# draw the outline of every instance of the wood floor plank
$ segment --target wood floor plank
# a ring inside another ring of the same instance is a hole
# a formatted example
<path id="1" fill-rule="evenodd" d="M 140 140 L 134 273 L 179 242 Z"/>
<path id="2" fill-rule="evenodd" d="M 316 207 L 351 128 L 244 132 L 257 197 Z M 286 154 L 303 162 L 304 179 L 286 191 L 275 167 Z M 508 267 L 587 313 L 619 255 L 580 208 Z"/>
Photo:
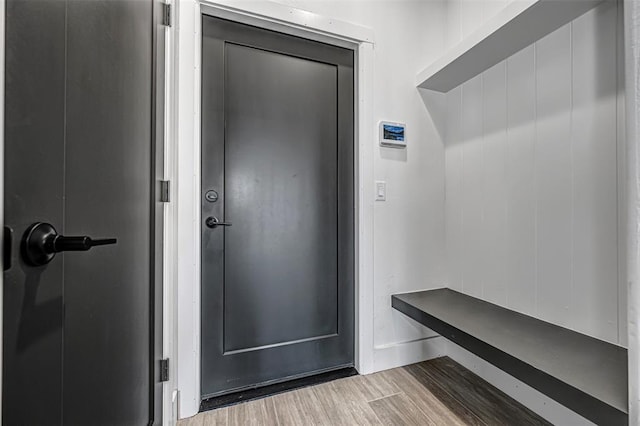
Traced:
<path id="1" fill-rule="evenodd" d="M 445 357 L 434 360 L 434 364 L 444 370 L 451 372 L 455 379 L 462 381 L 463 376 L 467 382 L 474 385 L 476 389 L 480 389 L 488 395 L 494 407 L 500 407 L 502 411 L 518 418 L 519 423 L 523 425 L 541 425 L 548 426 L 552 424 L 550 423 L 494 386 L 484 380 L 471 371 L 447 357 Z"/>
<path id="2" fill-rule="evenodd" d="M 451 395 L 467 407 L 486 424 L 501 425 L 517 424 L 522 425 L 551 425 L 548 422 L 465 368 L 445 357 L 420 363 L 419 367 Z"/>
<path id="3" fill-rule="evenodd" d="M 485 424 L 474 412 L 447 392 L 440 384 L 427 375 L 423 369 L 414 364 L 403 368 L 404 370 L 414 377 L 418 383 L 442 404 L 444 413 L 441 413 L 440 416 L 449 415 L 457 417 L 464 425 L 474 425 L 481 426 Z"/>
<path id="4" fill-rule="evenodd" d="M 436 425 L 436 423 L 432 420 L 422 411 L 404 394 L 397 394 L 391 396 L 375 400 L 368 403 L 371 407 L 377 416 L 384 425 L 402 425 L 413 426 Z"/>
<path id="5" fill-rule="evenodd" d="M 383 424 L 404 425 L 490 426 L 499 425 L 547 426 L 549 423 L 473 373 L 447 357 L 364 376 L 354 376 L 208 412 L 178 422 L 178 426 L 199 426 L 280 425 L 284 426 L 313 425 L 379 425 Z"/>
<path id="6" fill-rule="evenodd" d="M 367 401 L 371 401 L 377 399 L 397 394 L 402 392 L 402 389 L 394 383 L 386 379 L 385 372 L 380 372 L 362 376 L 354 376 L 354 381 L 362 393 L 365 397 Z"/>
<path id="7" fill-rule="evenodd" d="M 347 426 L 354 425 L 381 425 L 381 424 L 372 408 L 368 405 L 364 396 L 356 386 L 354 381 L 344 380 L 337 381 L 323 384 L 312 388 L 318 399 L 327 417 L 330 424 Z"/>
<path id="8" fill-rule="evenodd" d="M 273 399 L 271 398 L 257 399 L 259 400 L 250 401 L 228 407 L 228 426 L 250 426 L 277 426 L 278 422 Z"/>
<path id="9" fill-rule="evenodd" d="M 177 426 L 203 426 L 204 417 L 203 414 L 198 414 L 198 415 L 183 419 L 179 420 L 178 419 Z"/>
<path id="10" fill-rule="evenodd" d="M 444 424 L 454 426 L 472 425 L 478 423 L 467 423 L 462 419 L 441 401 L 426 387 L 412 375 L 403 368 L 397 368 L 383 372 L 385 379 L 399 387 L 402 388 L 403 392 L 416 406 L 430 417 L 435 423 L 440 425 Z"/>
<path id="11" fill-rule="evenodd" d="M 278 422 L 281 426 L 314 425 L 330 425 L 329 419 L 321 406 L 319 399 L 311 388 L 304 388 L 271 397 L 275 408 Z"/>
<path id="12" fill-rule="evenodd" d="M 202 413 L 203 421 L 202 426 L 228 426 L 228 416 L 229 408 L 225 407 L 221 408 Z"/>

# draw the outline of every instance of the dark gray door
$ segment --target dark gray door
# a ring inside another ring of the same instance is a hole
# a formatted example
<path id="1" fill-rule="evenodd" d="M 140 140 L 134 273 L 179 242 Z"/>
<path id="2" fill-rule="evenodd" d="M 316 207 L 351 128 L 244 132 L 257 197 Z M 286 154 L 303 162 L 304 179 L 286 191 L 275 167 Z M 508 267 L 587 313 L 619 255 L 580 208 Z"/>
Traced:
<path id="1" fill-rule="evenodd" d="M 151 0 L 105 1 L 50 1 L 8 0 L 6 13 L 5 183 L 4 194 L 6 234 L 4 283 L 2 424 L 9 425 L 69 424 L 86 425 L 136 425 L 160 423 L 158 356 L 161 312 L 157 311 L 159 288 L 154 267 L 158 246 L 155 189 L 157 142 L 154 123 L 156 101 L 154 92 L 159 6 Z M 93 247 L 88 251 L 60 251 L 46 264 L 48 252 L 89 247 L 89 240 L 55 240 L 52 227 L 61 235 L 116 239 L 115 244 Z M 43 223 L 33 233 L 43 232 L 40 238 L 25 243 L 25 233 L 36 223 Z"/>
<path id="2" fill-rule="evenodd" d="M 353 51 L 210 17 L 203 16 L 202 179 L 202 398 L 232 391 L 353 365 L 354 294 L 353 111 Z"/>

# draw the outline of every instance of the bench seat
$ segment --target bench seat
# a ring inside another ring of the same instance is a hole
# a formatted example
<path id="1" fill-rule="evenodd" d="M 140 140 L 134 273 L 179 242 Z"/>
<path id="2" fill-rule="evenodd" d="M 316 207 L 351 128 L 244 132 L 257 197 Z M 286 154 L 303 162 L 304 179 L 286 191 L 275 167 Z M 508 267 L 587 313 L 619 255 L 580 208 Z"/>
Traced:
<path id="1" fill-rule="evenodd" d="M 594 338 L 496 305 L 449 289 L 436 289 L 392 296 L 392 307 L 499 368 L 596 424 L 609 425 L 619 425 L 628 424 L 627 349 Z"/>

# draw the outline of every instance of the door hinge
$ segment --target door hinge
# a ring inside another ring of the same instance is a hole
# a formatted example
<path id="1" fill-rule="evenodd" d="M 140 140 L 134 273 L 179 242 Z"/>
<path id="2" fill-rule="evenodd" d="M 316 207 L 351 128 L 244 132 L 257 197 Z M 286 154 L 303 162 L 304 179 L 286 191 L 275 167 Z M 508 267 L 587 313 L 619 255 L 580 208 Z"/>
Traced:
<path id="1" fill-rule="evenodd" d="M 160 201 L 166 203 L 170 202 L 170 181 L 169 181 L 164 180 L 160 181 Z"/>
<path id="2" fill-rule="evenodd" d="M 169 380 L 169 358 L 160 360 L 160 382 L 165 382 Z"/>
<path id="3" fill-rule="evenodd" d="M 162 3 L 163 7 L 162 16 L 162 25 L 170 27 L 172 26 L 172 8 L 171 4 L 167 3 Z"/>

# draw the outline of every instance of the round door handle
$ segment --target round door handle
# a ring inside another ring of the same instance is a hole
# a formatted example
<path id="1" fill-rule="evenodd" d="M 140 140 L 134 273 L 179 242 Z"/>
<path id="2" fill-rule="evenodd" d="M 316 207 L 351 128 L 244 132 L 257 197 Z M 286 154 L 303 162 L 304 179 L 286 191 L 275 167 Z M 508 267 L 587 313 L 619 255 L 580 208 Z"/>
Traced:
<path id="1" fill-rule="evenodd" d="M 209 228 L 213 229 L 219 226 L 232 226 L 232 223 L 219 221 L 218 218 L 217 218 L 213 216 L 209 216 L 205 221 L 205 225 Z"/>
<path id="2" fill-rule="evenodd" d="M 37 222 L 31 225 L 25 232 L 23 239 L 22 246 L 23 256 L 26 262 L 34 266 L 39 266 L 47 264 L 54 258 L 56 253 L 67 251 L 86 251 L 96 246 L 116 244 L 118 240 L 114 238 L 104 239 L 93 239 L 88 236 L 73 236 L 69 237 L 60 235 L 52 225 L 48 223 Z"/>

